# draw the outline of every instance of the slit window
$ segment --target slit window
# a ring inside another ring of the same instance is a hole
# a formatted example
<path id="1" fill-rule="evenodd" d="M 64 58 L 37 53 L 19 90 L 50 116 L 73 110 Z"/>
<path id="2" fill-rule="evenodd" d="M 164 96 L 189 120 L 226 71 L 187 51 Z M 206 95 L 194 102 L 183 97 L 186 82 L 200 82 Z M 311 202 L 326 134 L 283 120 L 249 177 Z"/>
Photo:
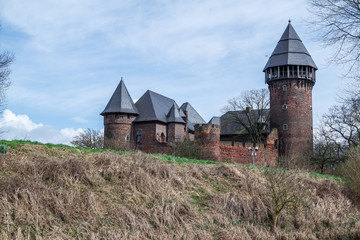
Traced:
<path id="1" fill-rule="evenodd" d="M 128 135 L 126 135 L 125 139 L 127 142 L 130 141 L 130 136 Z"/>
<path id="2" fill-rule="evenodd" d="M 283 130 L 288 130 L 288 125 L 287 124 L 283 124 Z"/>
<path id="3" fill-rule="evenodd" d="M 283 106 L 282 104 L 282 109 L 285 110 L 288 108 L 286 104 L 284 104 Z"/>
<path id="4" fill-rule="evenodd" d="M 137 144 L 141 144 L 142 142 L 142 130 L 137 130 L 136 133 L 136 142 Z"/>

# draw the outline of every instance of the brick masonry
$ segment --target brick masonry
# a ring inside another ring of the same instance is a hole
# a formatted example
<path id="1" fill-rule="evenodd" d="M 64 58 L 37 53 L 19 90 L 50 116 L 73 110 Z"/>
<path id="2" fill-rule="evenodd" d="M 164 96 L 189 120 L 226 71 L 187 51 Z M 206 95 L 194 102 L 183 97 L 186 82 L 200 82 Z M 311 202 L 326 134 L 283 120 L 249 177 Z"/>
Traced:
<path id="1" fill-rule="evenodd" d="M 313 129 L 312 106 L 312 90 L 314 83 L 313 81 L 302 79 L 288 79 L 284 80 L 280 80 L 269 82 L 270 100 L 270 129 L 277 128 L 279 132 L 279 152 L 282 156 L 289 157 L 296 157 L 297 153 L 308 154 L 312 154 L 313 148 Z M 284 127 L 285 123 L 288 128 Z M 285 91 L 283 86 L 286 86 Z"/>
<path id="2" fill-rule="evenodd" d="M 201 125 L 195 125 L 195 140 L 210 154 L 209 157 L 210 160 L 225 162 L 233 162 L 245 164 L 249 163 L 253 163 L 257 165 L 275 166 L 276 160 L 278 157 L 278 153 L 277 144 L 278 134 L 277 129 L 273 129 L 269 135 L 265 144 L 259 144 L 254 146 L 252 143 L 235 143 L 233 147 L 231 142 L 220 142 L 220 130 L 219 126 L 210 124 L 205 124 Z M 255 147 L 258 147 L 258 151 L 256 151 L 256 156 L 252 156 L 249 150 L 250 146 L 255 152 Z"/>
<path id="3" fill-rule="evenodd" d="M 129 114 L 108 114 L 104 116 L 104 144 L 105 148 L 122 149 L 131 147 L 133 142 L 133 127 L 132 123 L 136 116 Z"/>

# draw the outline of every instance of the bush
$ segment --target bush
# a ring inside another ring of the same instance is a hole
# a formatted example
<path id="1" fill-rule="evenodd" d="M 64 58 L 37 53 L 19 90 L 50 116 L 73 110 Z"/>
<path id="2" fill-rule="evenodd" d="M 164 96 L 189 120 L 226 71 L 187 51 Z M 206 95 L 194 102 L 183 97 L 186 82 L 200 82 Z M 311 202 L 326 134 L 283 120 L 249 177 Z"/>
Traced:
<path id="1" fill-rule="evenodd" d="M 360 197 L 360 152 L 360 146 L 352 148 L 348 151 L 347 158 L 348 156 L 348 158 L 346 162 L 341 165 L 340 170 L 340 174 L 345 178 L 348 180 L 348 185 L 351 190 L 359 197 Z"/>
<path id="2" fill-rule="evenodd" d="M 194 141 L 186 140 L 185 141 L 172 143 L 173 150 L 173 154 L 176 156 L 181 157 L 195 159 L 199 159 L 208 160 L 210 155 L 206 152 L 204 150 L 201 146 L 201 145 Z"/>

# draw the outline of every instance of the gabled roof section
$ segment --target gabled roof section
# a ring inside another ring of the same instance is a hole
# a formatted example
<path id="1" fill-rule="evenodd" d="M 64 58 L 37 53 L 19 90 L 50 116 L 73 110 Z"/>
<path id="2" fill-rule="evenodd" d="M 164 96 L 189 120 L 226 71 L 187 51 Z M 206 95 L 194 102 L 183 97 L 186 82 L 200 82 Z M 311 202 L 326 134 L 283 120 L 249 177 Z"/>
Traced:
<path id="1" fill-rule="evenodd" d="M 213 117 L 212 117 L 208 123 L 211 124 L 219 125 L 220 127 L 221 124 L 220 117 L 215 116 Z"/>
<path id="2" fill-rule="evenodd" d="M 173 105 L 170 110 L 167 116 L 167 122 L 169 123 L 173 122 L 174 123 L 185 123 L 185 122 L 180 115 L 179 109 L 178 108 L 175 102 L 174 101 Z"/>
<path id="3" fill-rule="evenodd" d="M 109 101 L 102 113 L 99 115 L 103 115 L 113 113 L 123 113 L 134 114 L 138 115 L 138 111 L 126 87 L 123 80 L 121 78 L 121 80 L 115 91 Z"/>
<path id="4" fill-rule="evenodd" d="M 192 106 L 190 103 L 186 102 L 187 103 L 183 103 L 180 108 L 185 112 L 186 110 L 188 113 L 188 119 L 191 123 L 195 125 L 198 124 L 203 124 L 207 123 L 205 121 L 200 115 Z"/>
<path id="5" fill-rule="evenodd" d="M 139 115 L 133 122 L 154 121 L 158 121 L 166 123 L 168 122 L 168 117 L 167 117 L 171 109 L 175 103 L 175 105 L 181 118 L 184 113 L 181 114 L 182 111 L 180 111 L 178 106 L 174 100 L 159 94 L 149 90 L 135 103 L 136 108 L 138 109 Z"/>
<path id="6" fill-rule="evenodd" d="M 268 61 L 263 71 L 270 67 L 289 65 L 311 66 L 316 69 L 318 69 L 314 61 L 302 42 L 302 41 L 291 24 L 290 20 L 289 23 Z"/>

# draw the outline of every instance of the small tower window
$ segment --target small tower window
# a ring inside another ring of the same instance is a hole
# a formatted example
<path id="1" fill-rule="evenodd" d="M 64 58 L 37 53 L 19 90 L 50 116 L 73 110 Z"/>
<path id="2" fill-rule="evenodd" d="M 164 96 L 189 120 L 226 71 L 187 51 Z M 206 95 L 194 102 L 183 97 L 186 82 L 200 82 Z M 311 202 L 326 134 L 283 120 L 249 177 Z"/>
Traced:
<path id="1" fill-rule="evenodd" d="M 162 132 L 160 136 L 160 140 L 161 142 L 165 142 L 166 140 L 165 134 Z"/>
<path id="2" fill-rule="evenodd" d="M 136 142 L 137 144 L 141 144 L 142 142 L 142 130 L 137 130 L 136 133 Z"/>
<path id="3" fill-rule="evenodd" d="M 286 104 L 285 103 L 282 107 L 283 110 L 286 110 L 288 108 Z"/>
<path id="4" fill-rule="evenodd" d="M 283 130 L 288 130 L 288 125 L 287 124 L 283 124 Z"/>
<path id="5" fill-rule="evenodd" d="M 119 113 L 118 115 L 117 113 L 115 116 L 115 119 L 119 119 L 120 117 Z"/>
<path id="6" fill-rule="evenodd" d="M 130 136 L 128 135 L 126 135 L 125 139 L 126 141 L 130 141 Z"/>
<path id="7" fill-rule="evenodd" d="M 287 85 L 283 85 L 282 88 L 283 91 L 287 91 Z"/>

